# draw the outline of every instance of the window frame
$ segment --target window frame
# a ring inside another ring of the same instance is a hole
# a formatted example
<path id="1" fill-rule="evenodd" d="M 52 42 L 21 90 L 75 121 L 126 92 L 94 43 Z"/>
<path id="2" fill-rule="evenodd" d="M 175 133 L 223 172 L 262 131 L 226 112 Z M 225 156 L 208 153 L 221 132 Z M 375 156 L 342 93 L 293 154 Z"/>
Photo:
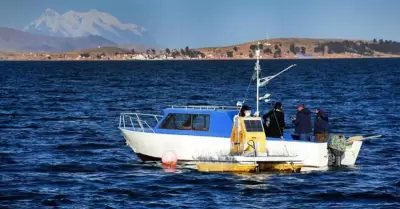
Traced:
<path id="1" fill-rule="evenodd" d="M 158 127 L 160 129 L 172 130 L 189 131 L 210 131 L 210 122 L 211 116 L 210 114 L 198 113 L 192 114 L 194 113 L 168 113 L 168 114 Z M 176 116 L 179 115 L 189 115 L 190 117 L 190 128 L 188 129 L 176 127 L 177 126 L 176 121 Z M 204 125 L 205 125 L 204 128 L 194 128 L 194 123 L 193 125 L 194 120 L 194 116 L 201 116 L 203 117 Z M 164 126 L 168 126 L 168 123 L 171 123 L 171 119 L 175 128 L 167 128 Z"/>

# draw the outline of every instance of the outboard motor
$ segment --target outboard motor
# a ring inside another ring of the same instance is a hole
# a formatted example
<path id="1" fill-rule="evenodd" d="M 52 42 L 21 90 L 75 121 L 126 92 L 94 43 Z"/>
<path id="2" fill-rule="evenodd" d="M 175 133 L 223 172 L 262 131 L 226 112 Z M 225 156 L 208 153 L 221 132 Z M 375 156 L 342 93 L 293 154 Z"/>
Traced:
<path id="1" fill-rule="evenodd" d="M 346 149 L 346 140 L 344 136 L 342 135 L 331 135 L 330 140 L 328 144 L 328 147 L 331 152 L 335 157 L 335 166 L 339 167 L 341 164 L 342 157 Z"/>

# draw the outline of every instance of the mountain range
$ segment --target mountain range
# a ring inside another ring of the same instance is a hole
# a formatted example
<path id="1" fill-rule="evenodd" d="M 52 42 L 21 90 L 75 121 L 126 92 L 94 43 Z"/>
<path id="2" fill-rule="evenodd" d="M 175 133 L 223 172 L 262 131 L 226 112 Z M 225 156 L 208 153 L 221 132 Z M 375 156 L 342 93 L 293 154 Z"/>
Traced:
<path id="1" fill-rule="evenodd" d="M 99 46 L 111 46 L 116 44 L 100 36 L 92 35 L 80 37 L 73 38 L 59 37 L 55 37 L 39 35 L 29 33 L 9 28 L 0 27 L 0 51 L 26 51 L 35 52 L 39 51 L 46 52 L 51 52 L 70 51 L 91 48 L 95 48 Z"/>
<path id="2" fill-rule="evenodd" d="M 86 12 L 81 12 L 69 11 L 63 14 L 58 13 L 54 10 L 49 8 L 35 20 L 22 29 L 22 31 L 4 27 L 0 27 L 0 51 L 47 51 L 51 52 L 70 51 L 92 48 L 96 48 L 99 46 L 118 46 L 122 48 L 131 48 L 137 46 L 141 46 L 138 48 L 147 48 L 154 45 L 154 40 L 144 27 L 129 23 L 123 23 L 110 14 L 92 9 Z"/>
<path id="3" fill-rule="evenodd" d="M 74 38 L 93 35 L 100 36 L 113 42 L 119 44 L 153 44 L 150 36 L 147 31 L 143 26 L 139 26 L 135 24 L 126 23 L 122 23 L 115 17 L 110 14 L 92 9 L 86 12 L 81 12 L 69 11 L 63 14 L 61 14 L 49 8 L 39 17 L 24 28 L 23 31 L 35 34 L 59 37 L 70 37 Z"/>

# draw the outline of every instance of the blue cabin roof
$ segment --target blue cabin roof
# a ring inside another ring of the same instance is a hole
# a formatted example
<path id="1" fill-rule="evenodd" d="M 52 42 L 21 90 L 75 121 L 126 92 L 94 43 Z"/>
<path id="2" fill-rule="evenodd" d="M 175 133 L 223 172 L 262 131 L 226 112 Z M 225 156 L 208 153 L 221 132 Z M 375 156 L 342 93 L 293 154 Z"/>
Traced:
<path id="1" fill-rule="evenodd" d="M 206 109 L 184 108 L 169 108 L 164 110 L 164 116 L 154 128 L 154 132 L 159 133 L 185 135 L 210 136 L 217 137 L 230 137 L 231 132 L 233 124 L 233 119 L 235 115 L 237 115 L 239 110 L 229 109 Z M 209 115 L 209 129 L 206 131 L 193 130 L 171 129 L 160 128 L 160 126 L 170 114 L 202 114 Z"/>
<path id="2" fill-rule="evenodd" d="M 228 138 L 230 137 L 233 124 L 234 117 L 238 114 L 239 110 L 231 109 L 206 109 L 184 108 L 168 108 L 163 111 L 164 112 L 163 117 L 153 129 L 155 133 L 173 134 L 180 135 L 206 136 L 215 137 L 221 137 Z M 190 114 L 194 115 L 199 114 L 210 115 L 209 124 L 209 129 L 206 131 L 193 130 L 173 129 L 160 128 L 160 126 L 167 118 L 171 114 Z M 284 141 L 293 141 L 293 133 L 284 132 Z M 283 140 L 280 138 L 273 138 L 269 137 L 268 140 Z M 310 136 L 312 142 L 316 142 L 315 141 L 314 137 Z M 299 140 L 295 140 L 301 142 L 303 142 Z M 310 141 L 303 141 L 305 142 L 310 142 Z"/>

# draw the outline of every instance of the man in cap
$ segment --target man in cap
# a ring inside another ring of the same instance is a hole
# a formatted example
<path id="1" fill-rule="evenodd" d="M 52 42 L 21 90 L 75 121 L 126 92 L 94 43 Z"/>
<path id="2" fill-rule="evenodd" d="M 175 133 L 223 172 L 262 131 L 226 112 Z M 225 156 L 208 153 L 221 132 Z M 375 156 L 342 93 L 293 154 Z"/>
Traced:
<path id="1" fill-rule="evenodd" d="M 320 108 L 314 111 L 315 114 L 316 112 L 316 117 L 314 123 L 314 136 L 316 141 L 319 142 L 326 142 L 328 138 L 328 114 L 324 109 L 320 107 Z"/>
<path id="2" fill-rule="evenodd" d="M 297 105 L 297 113 L 295 118 L 292 118 L 292 121 L 295 126 L 295 133 L 299 138 L 301 140 L 306 140 L 310 141 L 311 139 L 310 134 L 311 136 L 312 131 L 311 122 L 311 114 L 312 112 L 306 108 L 305 108 L 304 104 L 301 104 Z"/>

